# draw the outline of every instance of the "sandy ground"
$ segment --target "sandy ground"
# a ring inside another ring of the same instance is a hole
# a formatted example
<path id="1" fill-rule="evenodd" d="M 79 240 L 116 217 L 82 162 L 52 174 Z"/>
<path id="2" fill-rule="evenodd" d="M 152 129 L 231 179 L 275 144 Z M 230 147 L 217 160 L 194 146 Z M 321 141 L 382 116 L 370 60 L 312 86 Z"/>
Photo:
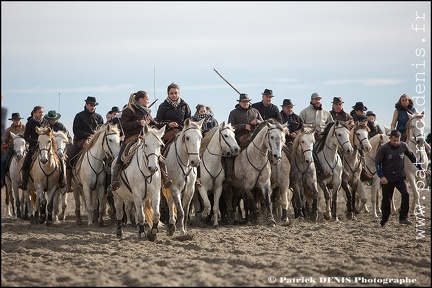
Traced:
<path id="1" fill-rule="evenodd" d="M 4 189 L 1 189 L 1 286 L 208 286 L 365 286 L 431 286 L 431 201 L 430 192 L 422 195 L 421 205 L 425 207 L 425 212 L 417 217 L 410 215 L 415 225 L 405 226 L 398 224 L 398 215 L 392 215 L 386 228 L 380 228 L 379 219 L 373 219 L 370 213 L 359 214 L 357 221 L 346 220 L 344 214 L 344 197 L 340 196 L 340 222 L 322 220 L 322 212 L 317 223 L 301 220 L 292 220 L 290 225 L 271 228 L 260 225 L 222 225 L 215 229 L 199 221 L 189 227 L 189 232 L 193 237 L 188 240 L 181 240 L 176 235 L 168 236 L 163 226 L 155 242 L 137 238 L 136 227 L 125 226 L 123 239 L 116 238 L 116 227 L 107 215 L 106 227 L 86 226 L 86 213 L 83 218 L 85 225 L 75 225 L 73 194 L 69 196 L 66 220 L 48 227 L 44 224 L 30 225 L 28 221 L 12 219 L 5 214 Z M 400 198 L 396 191 L 397 206 Z M 289 216 L 294 217 L 291 209 Z"/>

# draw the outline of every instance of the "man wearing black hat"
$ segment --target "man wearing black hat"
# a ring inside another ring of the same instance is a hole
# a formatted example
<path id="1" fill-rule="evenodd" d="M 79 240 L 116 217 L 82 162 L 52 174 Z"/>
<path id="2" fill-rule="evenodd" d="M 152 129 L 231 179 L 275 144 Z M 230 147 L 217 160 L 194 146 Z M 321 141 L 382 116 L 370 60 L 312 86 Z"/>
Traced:
<path id="1" fill-rule="evenodd" d="M 231 124 L 235 130 L 235 137 L 238 144 L 240 145 L 250 139 L 254 130 L 263 120 L 262 116 L 258 110 L 252 107 L 250 103 L 251 100 L 246 93 L 241 93 L 238 100 L 238 104 L 235 105 L 235 109 L 230 112 L 228 119 L 228 123 L 232 123 Z M 234 156 L 229 157 L 224 157 L 226 161 L 226 165 L 225 169 L 226 175 L 226 182 L 229 183 L 232 181 L 234 166 Z"/>
<path id="2" fill-rule="evenodd" d="M 5 136 L 4 143 L 2 143 L 2 149 L 6 150 L 5 154 L 1 160 L 1 188 L 5 183 L 5 176 L 7 168 L 9 164 L 10 157 L 12 156 L 14 151 L 13 146 L 13 138 L 11 133 L 18 134 L 23 134 L 25 130 L 25 125 L 21 122 L 21 118 L 19 113 L 12 113 L 12 117 L 8 120 L 12 120 L 13 124 L 5 130 Z"/>
<path id="3" fill-rule="evenodd" d="M 72 192 L 71 186 L 72 174 L 72 168 L 75 163 L 75 157 L 82 148 L 86 140 L 90 139 L 94 134 L 95 130 L 104 123 L 103 118 L 101 115 L 95 112 L 96 108 L 98 104 L 95 97 L 88 96 L 85 102 L 84 110 L 76 114 L 74 118 L 73 125 L 73 132 L 74 136 L 73 141 L 73 145 L 68 157 L 66 173 L 67 178 L 66 191 L 68 192 Z"/>
<path id="4" fill-rule="evenodd" d="M 356 102 L 356 103 L 353 107 L 352 105 L 353 110 L 349 114 L 353 117 L 354 121 L 366 121 L 367 119 L 366 114 L 365 116 L 365 111 L 367 111 L 367 107 L 361 102 Z"/>
<path id="5" fill-rule="evenodd" d="M 293 108 L 294 104 L 292 103 L 291 99 L 285 99 L 284 98 L 282 106 L 281 104 L 282 109 L 280 112 L 282 119 L 282 123 L 288 123 L 288 133 L 286 136 L 286 145 L 290 145 L 294 142 L 295 138 L 299 132 L 303 127 L 303 122 L 301 118 L 296 114 L 293 112 Z"/>
<path id="6" fill-rule="evenodd" d="M 341 97 L 334 97 L 333 100 L 332 105 L 332 109 L 330 112 L 330 113 L 335 121 L 338 120 L 344 122 L 346 122 L 353 119 L 353 118 L 350 114 L 346 113 L 343 109 L 343 102 Z"/>
<path id="7" fill-rule="evenodd" d="M 265 120 L 273 119 L 280 123 L 282 123 L 282 118 L 277 107 L 277 106 L 272 103 L 271 104 L 272 99 L 274 96 L 272 90 L 266 88 L 262 94 L 262 101 L 252 104 L 252 107 L 258 110 L 264 121 Z"/>

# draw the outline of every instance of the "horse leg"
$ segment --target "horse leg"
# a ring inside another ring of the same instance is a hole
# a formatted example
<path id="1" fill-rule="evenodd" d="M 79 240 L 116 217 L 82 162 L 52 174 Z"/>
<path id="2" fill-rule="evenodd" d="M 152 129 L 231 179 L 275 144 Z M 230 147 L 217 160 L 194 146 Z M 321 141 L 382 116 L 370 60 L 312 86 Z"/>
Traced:
<path id="1" fill-rule="evenodd" d="M 162 188 L 162 190 L 169 208 L 169 213 L 168 228 L 167 232 L 169 236 L 172 236 L 176 230 L 176 217 L 178 218 L 179 217 L 178 212 L 179 212 L 176 205 L 172 191 L 170 188 Z"/>
<path id="2" fill-rule="evenodd" d="M 308 194 L 311 195 L 312 199 L 311 198 L 312 202 L 311 204 L 312 208 L 310 212 L 309 218 L 313 221 L 317 221 L 318 219 L 318 204 L 319 192 L 316 186 L 315 182 L 309 182 L 309 185 L 304 189 L 309 189 Z"/>
<path id="3" fill-rule="evenodd" d="M 76 224 L 78 225 L 82 225 L 82 221 L 81 212 L 80 207 L 81 209 L 81 190 L 82 188 L 77 185 L 74 185 L 73 190 L 74 197 L 75 203 L 75 208 Z"/>
<path id="4" fill-rule="evenodd" d="M 60 193 L 60 191 L 57 191 L 57 187 L 53 187 L 49 192 L 47 204 L 48 215 L 47 219 L 46 226 L 49 227 L 53 225 L 53 218 L 54 202 L 55 195 Z"/>
<path id="5" fill-rule="evenodd" d="M 143 235 L 142 236 L 143 232 L 145 235 L 144 223 L 145 219 L 144 210 L 144 205 L 143 200 L 139 197 L 134 197 L 135 208 L 137 213 L 137 221 L 138 235 L 138 239 L 141 239 Z"/>
<path id="6" fill-rule="evenodd" d="M 121 238 L 123 234 L 122 228 L 123 224 L 123 205 L 124 199 L 117 195 L 117 193 L 113 193 L 114 195 L 114 202 L 116 218 L 117 225 L 116 236 L 119 238 Z"/>
<path id="7" fill-rule="evenodd" d="M 11 205 L 12 199 L 11 201 L 12 195 L 11 187 L 10 187 L 7 182 L 5 186 L 6 190 L 5 200 L 6 210 L 6 215 L 10 217 L 12 217 L 12 212 Z"/>
<path id="8" fill-rule="evenodd" d="M 99 206 L 98 220 L 99 227 L 103 227 L 104 225 L 103 216 L 105 215 L 107 208 L 107 198 L 105 192 L 105 186 L 101 184 L 99 184 L 96 189 L 97 193 Z M 103 182 L 101 183 L 106 183 L 104 182 Z"/>
<path id="9" fill-rule="evenodd" d="M 271 197 L 270 193 L 271 189 L 270 185 L 267 185 L 262 188 L 263 191 L 262 191 L 266 209 L 267 209 L 267 226 L 272 227 L 276 227 L 276 223 L 273 216 L 273 209 L 272 204 Z"/>
<path id="10" fill-rule="evenodd" d="M 151 201 L 152 208 L 153 212 L 152 219 L 152 226 L 149 230 L 147 234 L 149 240 L 153 242 L 157 239 L 158 227 L 160 217 L 160 213 L 159 209 L 160 205 L 160 193 L 157 192 L 153 194 L 153 198 Z"/>
<path id="11" fill-rule="evenodd" d="M 323 182 L 319 182 L 319 185 L 322 190 L 324 194 L 325 199 L 326 207 L 324 215 L 324 219 L 329 220 L 331 219 L 331 212 L 330 201 L 331 203 L 330 197 L 330 193 L 327 187 L 327 184 Z"/>
<path id="12" fill-rule="evenodd" d="M 339 185 L 334 185 L 333 183 L 332 194 L 331 209 L 332 213 L 332 217 L 334 221 L 340 221 L 338 220 L 337 209 L 338 191 L 340 190 L 340 182 Z M 337 188 L 334 187 L 337 186 Z"/>
<path id="13" fill-rule="evenodd" d="M 61 190 L 63 192 L 61 192 L 59 197 L 61 197 L 61 204 L 62 210 L 60 214 L 59 215 L 59 220 L 65 220 L 67 205 L 67 193 Z"/>
<path id="14" fill-rule="evenodd" d="M 235 224 L 235 208 L 233 207 L 237 207 L 237 204 L 239 200 L 238 197 L 238 193 L 234 198 L 234 194 L 233 187 L 230 185 L 226 184 L 222 186 L 222 190 L 221 195 L 225 204 L 226 211 L 227 217 L 227 222 L 230 224 Z"/>

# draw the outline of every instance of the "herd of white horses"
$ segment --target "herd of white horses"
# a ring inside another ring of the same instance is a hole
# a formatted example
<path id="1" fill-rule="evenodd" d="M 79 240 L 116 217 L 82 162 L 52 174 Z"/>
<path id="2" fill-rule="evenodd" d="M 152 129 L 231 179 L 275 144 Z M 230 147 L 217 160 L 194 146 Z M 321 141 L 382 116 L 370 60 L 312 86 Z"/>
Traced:
<path id="1" fill-rule="evenodd" d="M 72 184 L 75 201 L 76 224 L 82 224 L 81 206 L 87 216 L 89 226 L 95 223 L 103 226 L 103 218 L 109 209 L 114 210 L 117 225 L 116 236 L 122 237 L 124 211 L 129 219 L 133 210 L 140 238 L 144 236 L 153 241 L 157 238 L 161 221 L 161 205 L 165 204 L 168 212 L 167 233 L 172 236 L 178 229 L 180 236 L 187 237 L 190 210 L 200 211 L 199 215 L 214 227 L 218 226 L 221 218 L 249 221 L 261 217 L 267 226 L 285 225 L 290 222 L 288 210 L 292 209 L 294 218 L 306 218 L 315 221 L 323 214 L 324 219 L 338 221 L 338 206 L 339 192 L 344 192 L 347 219 L 355 220 L 358 213 L 370 212 L 367 203 L 370 198 L 372 217 L 377 218 L 380 212 L 379 181 L 376 171 L 374 158 L 379 147 L 390 140 L 387 134 L 379 134 L 369 139 L 367 125 L 363 122 L 345 122 L 335 121 L 328 124 L 320 139 L 315 141 L 313 129 L 306 124 L 288 150 L 285 144 L 286 125 L 266 120 L 257 128 L 248 145 L 240 147 L 236 142 L 233 126 L 224 122 L 202 136 L 201 129 L 203 121 L 195 122 L 188 119 L 184 123 L 184 127 L 170 146 L 165 160 L 168 172 L 174 183 L 168 188 L 162 188 L 159 163 L 164 147 L 163 136 L 166 128 L 143 127 L 142 134 L 129 150 L 125 167 L 121 172 L 121 187 L 114 192 L 113 208 L 108 203 L 105 182 L 120 151 L 120 130 L 110 124 L 102 125 L 78 155 L 73 170 Z M 6 175 L 6 213 L 10 218 L 29 219 L 32 226 L 44 223 L 48 226 L 66 219 L 67 194 L 58 185 L 62 164 L 66 163 L 68 139 L 64 133 L 53 131 L 49 128 L 37 128 L 38 138 L 38 149 L 34 155 L 30 170 L 28 189 L 20 192 L 19 186 L 21 166 L 28 147 L 22 135 L 12 135 L 14 140 L 14 151 Z M 409 117 L 407 143 L 425 169 L 429 162 L 425 149 L 423 113 L 415 113 Z M 420 190 L 429 188 L 430 180 L 425 172 L 419 171 L 405 156 L 405 170 L 410 190 L 410 212 L 414 213 L 420 202 Z M 224 157 L 234 157 L 234 180 L 228 184 L 225 180 Z M 363 168 L 373 178 L 371 182 L 361 182 L 360 175 Z M 325 173 L 316 173 L 315 161 L 320 163 Z M 366 195 L 365 185 L 370 185 L 371 196 Z M 201 185 L 196 185 L 198 165 Z M 321 215 L 320 202 L 324 197 L 325 205 Z M 359 150 L 363 150 L 365 161 L 361 160 Z"/>

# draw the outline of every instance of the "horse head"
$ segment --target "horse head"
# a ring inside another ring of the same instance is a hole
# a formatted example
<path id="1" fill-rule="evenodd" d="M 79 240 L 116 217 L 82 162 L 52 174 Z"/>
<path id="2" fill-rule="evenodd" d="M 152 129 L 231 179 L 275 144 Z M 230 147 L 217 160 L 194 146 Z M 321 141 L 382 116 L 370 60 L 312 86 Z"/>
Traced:
<path id="1" fill-rule="evenodd" d="M 352 154 L 354 150 L 352 146 L 349 138 L 350 134 L 349 130 L 339 121 L 337 119 L 333 126 L 333 131 L 332 135 L 327 135 L 327 139 L 328 137 L 332 138 L 332 141 L 337 141 L 337 146 L 344 151 L 344 153 L 350 155 Z"/>
<path id="2" fill-rule="evenodd" d="M 104 133 L 104 138 L 102 142 L 102 147 L 107 155 L 113 159 L 118 156 L 120 149 L 120 131 L 117 127 L 116 125 L 108 124 L 103 127 L 105 128 L 100 131 L 100 133 Z"/>
<path id="3" fill-rule="evenodd" d="M 235 134 L 234 129 L 231 125 L 231 123 L 226 124 L 224 120 L 220 125 L 219 130 L 219 142 L 221 146 L 223 155 L 224 156 L 228 157 L 238 155 L 240 151 L 240 148 L 235 138 Z"/>
<path id="4" fill-rule="evenodd" d="M 296 138 L 297 143 L 294 143 L 294 146 L 299 148 L 302 155 L 303 156 L 306 163 L 311 163 L 314 161 L 313 158 L 313 147 L 315 143 L 315 138 L 314 133 L 315 129 L 312 125 L 310 126 L 304 126 L 301 130 L 301 132 Z"/>
<path id="5" fill-rule="evenodd" d="M 26 149 L 26 142 L 23 135 L 21 134 L 15 134 L 12 132 L 11 131 L 11 135 L 13 139 L 13 148 L 16 155 L 18 161 L 20 161 L 23 157 L 25 153 Z"/>
<path id="6" fill-rule="evenodd" d="M 202 138 L 201 128 L 203 123 L 205 119 L 203 119 L 197 122 L 193 121 L 192 122 L 189 118 L 184 121 L 184 127 L 180 135 L 180 138 L 184 145 L 185 152 L 187 153 L 188 162 L 190 166 L 195 167 L 199 166 L 201 160 L 199 152 Z"/>
<path id="7" fill-rule="evenodd" d="M 424 111 L 420 112 L 422 113 L 416 112 L 412 114 L 408 114 L 409 119 L 407 125 L 407 141 L 411 141 L 413 140 L 418 146 L 424 145 L 425 140 L 424 136 L 424 132 L 425 124 L 423 119 L 424 117 Z"/>
<path id="8" fill-rule="evenodd" d="M 53 154 L 52 152 L 53 148 L 55 145 L 54 137 L 52 133 L 52 129 L 49 127 L 36 127 L 36 132 L 39 134 L 38 138 L 40 161 L 43 164 L 47 164 L 49 160 Z"/>
<path id="9" fill-rule="evenodd" d="M 351 142 L 354 147 L 360 147 L 363 151 L 368 152 L 372 149 L 368 136 L 370 129 L 367 124 L 367 121 L 355 121 L 355 123 L 351 131 Z"/>
<path id="10" fill-rule="evenodd" d="M 282 157 L 282 146 L 284 145 L 287 126 L 287 123 L 283 124 L 281 124 L 274 122 L 274 124 L 268 121 L 266 121 L 268 139 L 270 147 L 272 157 L 272 161 L 276 161 L 277 164 L 281 163 Z"/>
<path id="11" fill-rule="evenodd" d="M 165 132 L 165 125 L 160 129 L 148 127 L 146 124 L 143 128 L 143 145 L 142 143 L 143 156 L 148 169 L 152 175 L 159 169 L 159 158 L 161 155 L 161 149 L 164 145 L 162 138 Z"/>
<path id="12" fill-rule="evenodd" d="M 66 134 L 62 131 L 57 131 L 59 132 L 53 132 L 54 137 L 57 148 L 57 154 L 60 159 L 64 159 L 66 156 L 66 149 L 67 145 L 69 142 L 69 140 Z"/>

